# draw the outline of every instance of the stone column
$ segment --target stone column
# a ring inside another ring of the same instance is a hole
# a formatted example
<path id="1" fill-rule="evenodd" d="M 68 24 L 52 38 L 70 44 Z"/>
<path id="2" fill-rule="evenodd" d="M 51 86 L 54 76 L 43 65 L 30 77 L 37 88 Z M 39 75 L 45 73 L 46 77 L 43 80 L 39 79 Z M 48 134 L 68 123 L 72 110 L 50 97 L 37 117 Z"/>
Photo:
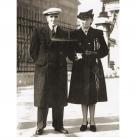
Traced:
<path id="1" fill-rule="evenodd" d="M 96 28 L 102 30 L 103 30 L 104 37 L 106 42 L 109 48 L 109 40 L 108 42 L 109 38 L 109 31 L 110 23 L 106 23 L 105 21 L 101 21 L 103 22 L 96 23 Z M 110 55 L 108 54 L 109 55 L 103 58 L 102 59 L 103 66 L 104 68 L 108 68 L 109 66 L 110 59 Z"/>
<path id="2" fill-rule="evenodd" d="M 100 13 L 98 18 L 96 22 L 96 28 L 102 30 L 103 30 L 105 40 L 109 48 L 110 45 L 109 44 L 110 31 L 110 27 L 111 23 L 110 25 L 108 14 L 105 10 L 105 5 L 106 4 L 102 3 L 102 11 Z M 108 67 L 109 69 L 110 55 L 109 55 L 107 56 L 102 59 L 103 67 L 107 69 Z"/>

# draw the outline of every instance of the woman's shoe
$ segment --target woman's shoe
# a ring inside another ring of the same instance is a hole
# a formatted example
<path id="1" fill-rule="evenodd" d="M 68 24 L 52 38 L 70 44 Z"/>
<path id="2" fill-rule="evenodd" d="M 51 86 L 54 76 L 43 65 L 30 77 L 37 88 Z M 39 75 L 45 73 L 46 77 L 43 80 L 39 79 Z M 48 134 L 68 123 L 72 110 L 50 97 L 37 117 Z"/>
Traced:
<path id="1" fill-rule="evenodd" d="M 80 130 L 80 131 L 84 131 L 87 130 L 88 121 L 86 125 L 81 125 Z"/>
<path id="2" fill-rule="evenodd" d="M 96 132 L 96 125 L 90 125 L 90 130 L 94 132 Z"/>

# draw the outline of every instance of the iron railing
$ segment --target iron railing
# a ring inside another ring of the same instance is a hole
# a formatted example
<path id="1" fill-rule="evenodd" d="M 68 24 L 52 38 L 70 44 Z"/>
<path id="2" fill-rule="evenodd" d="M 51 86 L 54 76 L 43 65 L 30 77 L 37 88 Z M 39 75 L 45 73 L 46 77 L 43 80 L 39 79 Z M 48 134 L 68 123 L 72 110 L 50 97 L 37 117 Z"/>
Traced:
<path id="1" fill-rule="evenodd" d="M 17 8 L 17 72 L 33 72 L 34 70 L 34 65 L 29 53 L 30 43 L 31 38 L 34 28 L 38 27 L 42 27 L 46 25 L 45 18 L 41 13 L 41 11 L 39 7 L 35 7 L 30 5 L 28 5 L 24 3 L 18 3 Z M 68 23 L 64 23 L 61 21 L 59 21 L 60 25 L 61 26 L 65 29 L 73 29 L 76 28 L 72 25 L 66 24 Z M 69 62 L 68 65 L 69 69 L 72 69 L 70 68 L 71 64 Z"/>

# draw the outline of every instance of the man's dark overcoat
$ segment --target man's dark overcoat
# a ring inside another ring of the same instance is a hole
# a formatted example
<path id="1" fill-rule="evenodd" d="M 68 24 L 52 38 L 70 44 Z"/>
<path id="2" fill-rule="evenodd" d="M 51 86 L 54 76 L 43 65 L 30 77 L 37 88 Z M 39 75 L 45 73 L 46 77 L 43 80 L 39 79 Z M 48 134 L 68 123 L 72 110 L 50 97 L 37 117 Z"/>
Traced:
<path id="1" fill-rule="evenodd" d="M 105 57 L 108 53 L 108 48 L 103 36 L 103 32 L 100 30 L 95 29 L 90 27 L 86 36 L 82 30 L 83 29 L 76 30 L 76 31 L 72 33 L 73 39 L 74 37 L 78 40 L 79 44 L 75 51 L 78 52 L 82 53 L 83 58 L 75 61 L 74 60 L 72 71 L 71 81 L 70 86 L 68 102 L 78 104 L 93 104 L 97 102 L 106 101 L 107 101 L 107 96 L 106 87 L 103 69 L 102 64 L 100 58 L 101 58 Z M 96 52 L 98 54 L 94 54 L 89 56 L 85 55 L 85 50 L 88 50 Z M 98 61 L 99 72 L 97 68 L 96 70 L 97 63 Z"/>
<path id="2" fill-rule="evenodd" d="M 64 49 L 57 49 L 59 46 L 52 42 L 51 39 L 51 31 L 48 26 L 36 29 L 35 30 L 33 34 L 30 49 L 30 54 L 35 63 L 35 67 L 34 84 L 34 105 L 38 107 L 45 107 L 46 104 L 50 107 L 59 106 L 66 106 L 67 104 L 67 65 L 66 58 L 68 55 L 67 51 Z M 66 36 L 66 32 L 59 27 L 57 27 L 57 30 L 55 36 L 57 38 L 63 38 Z"/>

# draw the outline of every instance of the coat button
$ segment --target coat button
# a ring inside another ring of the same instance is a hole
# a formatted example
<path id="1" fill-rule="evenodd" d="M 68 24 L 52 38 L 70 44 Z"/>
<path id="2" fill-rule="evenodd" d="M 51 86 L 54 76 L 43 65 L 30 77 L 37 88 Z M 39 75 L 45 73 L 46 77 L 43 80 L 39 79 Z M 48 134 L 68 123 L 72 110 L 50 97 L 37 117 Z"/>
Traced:
<path id="1" fill-rule="evenodd" d="M 64 53 L 61 51 L 58 53 L 61 55 Z"/>

